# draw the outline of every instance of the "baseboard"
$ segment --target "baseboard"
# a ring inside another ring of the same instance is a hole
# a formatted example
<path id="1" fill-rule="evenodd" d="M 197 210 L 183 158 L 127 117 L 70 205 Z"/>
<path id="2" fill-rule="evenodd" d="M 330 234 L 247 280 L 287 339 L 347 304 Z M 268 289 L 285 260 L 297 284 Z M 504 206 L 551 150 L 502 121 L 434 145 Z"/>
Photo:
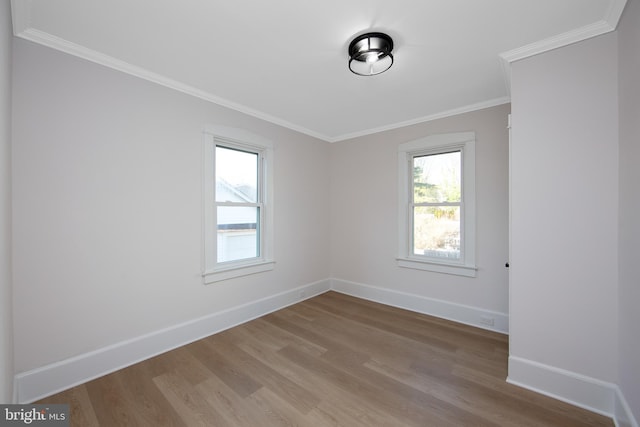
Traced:
<path id="1" fill-rule="evenodd" d="M 616 386 L 616 390 L 614 398 L 614 415 L 613 417 L 616 427 L 639 427 L 639 424 L 637 420 L 634 416 L 622 392 L 618 386 Z"/>
<path id="2" fill-rule="evenodd" d="M 55 363 L 16 375 L 14 393 L 16 403 L 29 403 L 94 379 L 194 341 L 238 325 L 306 299 L 330 290 L 330 280 L 326 279 L 209 315 L 129 340 L 125 341 Z"/>
<path id="3" fill-rule="evenodd" d="M 338 279 L 326 279 L 196 319 L 39 368 L 16 375 L 14 379 L 14 403 L 29 403 L 134 364 L 141 361 L 296 303 L 331 290 L 396 307 L 402 308 L 508 334 L 508 316 L 504 314 L 415 295 Z M 609 383 L 519 357 L 510 356 L 508 382 L 612 418 L 617 427 L 639 427 L 622 392 L 616 384 Z M 482 318 L 495 318 L 494 326 L 490 327 L 481 323 Z"/>
<path id="4" fill-rule="evenodd" d="M 530 360 L 510 355 L 507 382 L 568 403 L 605 416 L 612 418 L 617 427 L 639 427 L 622 393 L 616 384 L 603 381 L 576 373 Z"/>
<path id="5" fill-rule="evenodd" d="M 508 315 L 506 314 L 474 307 L 402 292 L 334 278 L 331 282 L 331 289 L 338 292 L 384 304 L 417 312 L 442 318 L 473 326 L 506 334 L 508 333 Z"/>

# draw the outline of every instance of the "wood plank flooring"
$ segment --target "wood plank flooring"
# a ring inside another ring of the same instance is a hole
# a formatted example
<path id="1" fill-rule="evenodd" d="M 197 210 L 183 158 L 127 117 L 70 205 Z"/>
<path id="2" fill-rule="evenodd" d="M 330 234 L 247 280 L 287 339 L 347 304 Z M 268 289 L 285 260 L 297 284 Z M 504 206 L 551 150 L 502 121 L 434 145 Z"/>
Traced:
<path id="1" fill-rule="evenodd" d="M 73 426 L 320 426 L 532 426 L 613 426 L 612 420 L 506 383 L 508 336 L 358 299 L 334 292 L 324 294 L 89 382 L 36 403 L 70 403 Z"/>

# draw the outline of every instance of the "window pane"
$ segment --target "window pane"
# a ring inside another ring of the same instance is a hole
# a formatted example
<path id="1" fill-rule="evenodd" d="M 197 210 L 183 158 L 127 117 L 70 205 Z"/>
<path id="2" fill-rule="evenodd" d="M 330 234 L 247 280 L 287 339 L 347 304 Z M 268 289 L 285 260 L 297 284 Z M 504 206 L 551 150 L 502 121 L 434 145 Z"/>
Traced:
<path id="1" fill-rule="evenodd" d="M 442 154 L 426 155 L 413 158 L 413 173 L 414 181 L 413 190 L 414 203 L 427 203 L 460 202 L 461 198 L 461 151 Z"/>
<path id="2" fill-rule="evenodd" d="M 219 146 L 216 146 L 215 160 L 216 182 L 216 202 L 230 202 L 253 203 L 258 202 L 258 186 L 257 182 L 258 174 L 258 154 L 228 148 Z"/>
<path id="3" fill-rule="evenodd" d="M 414 208 L 414 231 L 413 254 L 417 255 L 458 260 L 460 259 L 460 206 L 423 206 Z"/>
<path id="4" fill-rule="evenodd" d="M 218 206 L 217 211 L 217 261 L 222 262 L 239 260 L 260 257 L 259 250 L 258 226 L 259 222 L 259 207 L 242 207 Z"/>

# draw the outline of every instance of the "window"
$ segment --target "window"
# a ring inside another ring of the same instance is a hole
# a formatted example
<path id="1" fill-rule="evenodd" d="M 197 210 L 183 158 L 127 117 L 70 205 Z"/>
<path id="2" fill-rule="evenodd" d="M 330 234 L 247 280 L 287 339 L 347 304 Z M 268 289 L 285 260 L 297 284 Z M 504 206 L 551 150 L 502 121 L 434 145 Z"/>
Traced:
<path id="1" fill-rule="evenodd" d="M 398 149 L 399 193 L 399 245 L 398 266 L 475 277 L 476 271 L 475 260 L 475 134 L 470 132 L 430 136 L 400 145 Z"/>
<path id="2" fill-rule="evenodd" d="M 216 127 L 205 130 L 204 155 L 204 271 L 203 275 L 205 284 L 273 269 L 272 249 L 273 245 L 272 230 L 273 219 L 272 198 L 272 143 L 257 136 L 238 129 Z"/>

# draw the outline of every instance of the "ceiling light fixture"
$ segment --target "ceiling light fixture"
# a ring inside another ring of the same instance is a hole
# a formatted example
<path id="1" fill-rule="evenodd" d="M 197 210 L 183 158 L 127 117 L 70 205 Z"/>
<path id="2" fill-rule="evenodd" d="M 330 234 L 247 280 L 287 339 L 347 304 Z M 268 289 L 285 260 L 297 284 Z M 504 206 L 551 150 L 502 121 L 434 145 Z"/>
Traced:
<path id="1" fill-rule="evenodd" d="M 393 44 L 391 37 L 383 33 L 375 32 L 360 35 L 351 42 L 348 49 L 349 57 L 349 67 L 350 71 L 357 75 L 368 76 L 380 74 L 389 69 L 393 64 L 394 59 L 392 54 Z"/>

